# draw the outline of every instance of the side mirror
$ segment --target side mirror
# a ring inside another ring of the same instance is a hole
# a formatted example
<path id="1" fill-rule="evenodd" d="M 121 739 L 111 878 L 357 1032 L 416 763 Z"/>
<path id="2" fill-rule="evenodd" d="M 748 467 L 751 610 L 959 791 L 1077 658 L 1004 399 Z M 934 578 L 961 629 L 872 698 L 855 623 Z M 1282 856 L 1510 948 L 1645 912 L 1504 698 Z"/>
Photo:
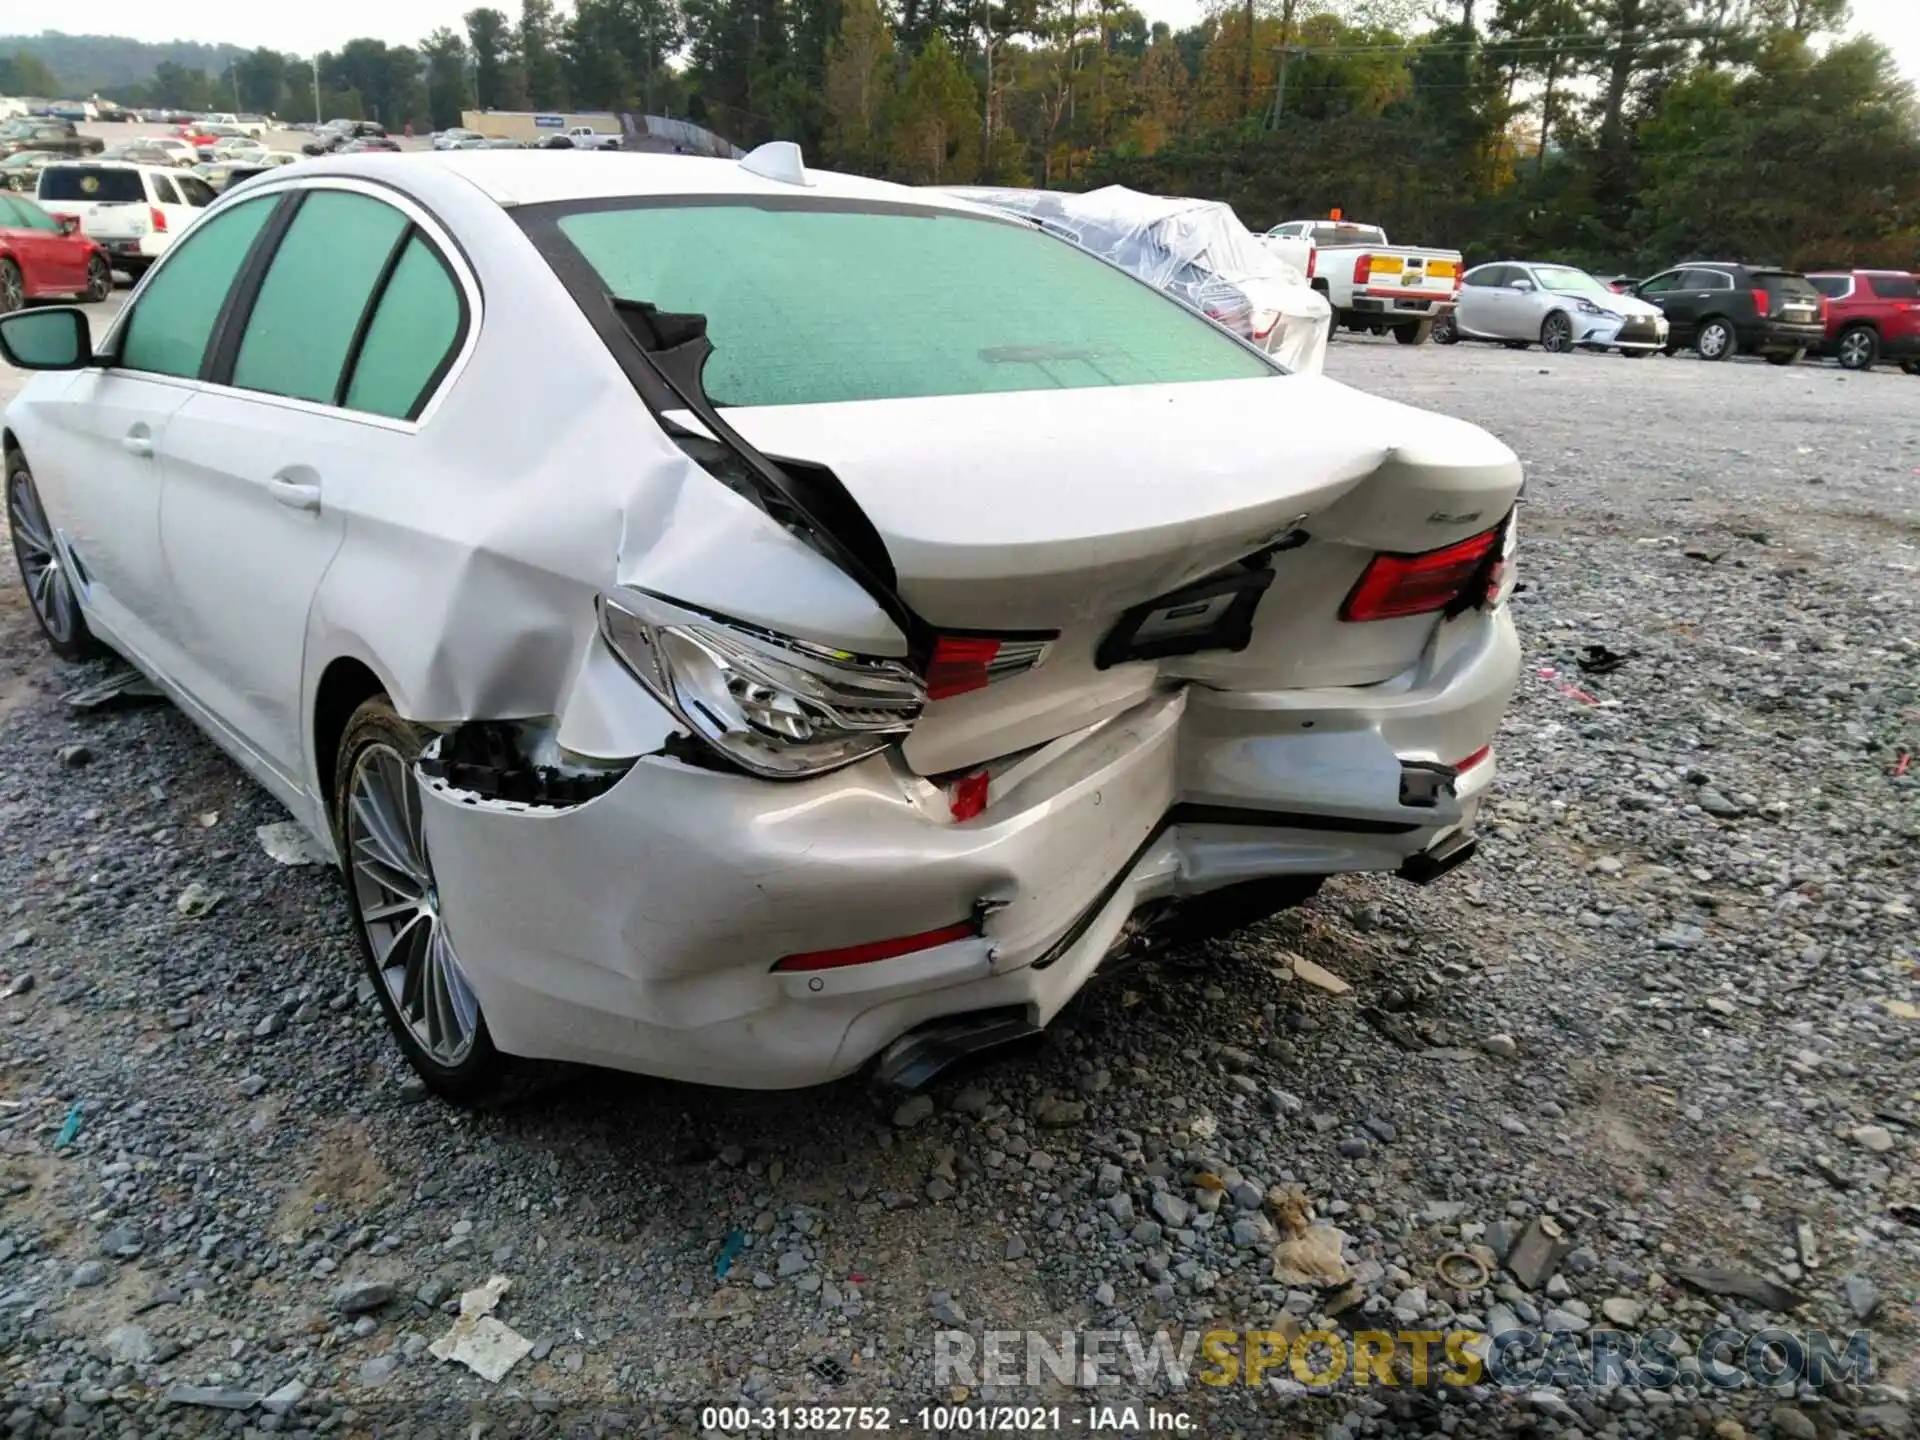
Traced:
<path id="1" fill-rule="evenodd" d="M 1531 293 L 1535 288 L 1534 283 L 1527 279 L 1521 278 L 1509 281 L 1509 288 L 1522 293 Z"/>
<path id="2" fill-rule="evenodd" d="M 85 368 L 92 360 L 91 334 L 87 316 L 79 307 L 65 306 L 15 312 L 0 318 L 0 358 L 21 369 L 55 371 Z"/>
<path id="3" fill-rule="evenodd" d="M 71 236 L 79 232 L 81 226 L 78 217 L 68 215 L 57 218 L 60 231 L 63 235 Z"/>

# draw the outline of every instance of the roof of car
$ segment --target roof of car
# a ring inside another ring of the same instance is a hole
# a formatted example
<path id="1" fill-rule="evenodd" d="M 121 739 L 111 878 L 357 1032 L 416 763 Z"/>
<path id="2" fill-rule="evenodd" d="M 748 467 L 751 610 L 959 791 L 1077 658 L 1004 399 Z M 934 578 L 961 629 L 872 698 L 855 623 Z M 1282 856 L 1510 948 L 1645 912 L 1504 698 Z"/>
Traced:
<path id="1" fill-rule="evenodd" d="M 743 168 L 738 161 L 680 155 L 591 151 L 489 149 L 403 152 L 365 161 L 354 156 L 326 157 L 300 166 L 301 176 L 328 173 L 363 174 L 391 181 L 413 169 L 444 171 L 463 178 L 499 204 L 511 206 L 635 196 L 691 195 L 796 196 L 909 203 L 971 214 L 986 213 L 981 208 L 934 191 L 809 168 L 807 187 L 766 179 Z"/>

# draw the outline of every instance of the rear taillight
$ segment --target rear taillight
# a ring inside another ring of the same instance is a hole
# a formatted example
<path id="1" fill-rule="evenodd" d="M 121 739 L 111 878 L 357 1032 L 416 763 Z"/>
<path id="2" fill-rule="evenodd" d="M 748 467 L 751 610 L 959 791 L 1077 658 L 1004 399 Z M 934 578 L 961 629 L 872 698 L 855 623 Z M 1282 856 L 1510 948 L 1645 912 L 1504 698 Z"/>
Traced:
<path id="1" fill-rule="evenodd" d="M 1049 641 L 976 636 L 943 635 L 936 638 L 925 676 L 928 700 L 937 700 L 969 693 L 1034 667 L 1043 657 Z"/>
<path id="2" fill-rule="evenodd" d="M 1354 273 L 1354 283 L 1363 284 L 1369 281 L 1371 277 L 1373 258 L 1370 254 L 1363 254 L 1356 262 Z"/>
<path id="3" fill-rule="evenodd" d="M 1310 245 L 1308 259 L 1305 273 L 1308 280 L 1315 278 L 1317 261 L 1317 247 Z"/>
<path id="4" fill-rule="evenodd" d="M 979 933 L 977 924 L 968 921 L 925 932 L 836 949 L 794 954 L 783 957 L 772 966 L 775 971 L 790 972 L 818 971 L 878 962 L 934 948 L 972 937 Z"/>
<path id="5" fill-rule="evenodd" d="M 1357 622 L 1406 617 L 1444 611 L 1459 602 L 1481 603 L 1490 592 L 1488 577 L 1499 561 L 1497 551 L 1504 527 L 1496 527 L 1451 545 L 1421 554 L 1376 554 L 1349 594 L 1339 613 L 1343 620 Z"/>
<path id="6" fill-rule="evenodd" d="M 164 211 L 156 206 L 150 206 L 149 213 L 152 230 L 156 233 L 167 233 L 167 221 Z"/>
<path id="7" fill-rule="evenodd" d="M 1769 316 L 1770 298 L 1768 292 L 1763 289 L 1757 289 L 1752 292 L 1757 316 L 1764 319 Z"/>

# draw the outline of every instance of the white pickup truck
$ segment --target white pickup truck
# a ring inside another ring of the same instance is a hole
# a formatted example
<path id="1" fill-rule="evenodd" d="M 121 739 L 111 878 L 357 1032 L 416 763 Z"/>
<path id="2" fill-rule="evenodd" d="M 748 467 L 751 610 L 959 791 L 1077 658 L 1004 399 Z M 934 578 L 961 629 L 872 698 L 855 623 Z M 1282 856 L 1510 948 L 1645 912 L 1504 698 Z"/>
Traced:
<path id="1" fill-rule="evenodd" d="M 1333 306 L 1336 327 L 1378 334 L 1390 330 L 1400 344 L 1423 344 L 1430 336 L 1434 319 L 1455 306 L 1463 270 L 1463 256 L 1457 251 L 1392 246 L 1381 228 L 1335 219 L 1289 221 L 1267 232 L 1269 244 L 1287 240 L 1306 241 L 1313 246 L 1312 284 Z"/>
<path id="2" fill-rule="evenodd" d="M 624 136 L 618 132 L 600 131 L 591 126 L 577 125 L 567 130 L 566 134 L 575 148 L 590 149 L 620 149 Z"/>

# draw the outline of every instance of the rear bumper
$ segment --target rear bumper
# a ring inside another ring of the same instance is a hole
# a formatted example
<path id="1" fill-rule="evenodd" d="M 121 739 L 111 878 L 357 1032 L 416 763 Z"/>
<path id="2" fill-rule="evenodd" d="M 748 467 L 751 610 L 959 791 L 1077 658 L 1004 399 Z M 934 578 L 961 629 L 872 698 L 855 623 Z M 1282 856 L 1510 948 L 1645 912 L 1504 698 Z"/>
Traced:
<path id="1" fill-rule="evenodd" d="M 1753 323 L 1739 329 L 1738 338 L 1742 348 L 1761 351 L 1784 351 L 1796 349 L 1817 349 L 1825 338 L 1824 324 L 1789 324 L 1770 320 Z"/>
<path id="2" fill-rule="evenodd" d="M 1488 745 L 1518 675 L 1518 640 L 1505 610 L 1446 624 L 1418 667 L 1380 686 L 1258 694 L 1172 689 L 1050 748 L 1047 759 L 971 822 L 953 823 L 942 791 L 882 757 L 811 782 L 776 784 L 646 756 L 606 793 L 570 810 L 527 810 L 485 800 L 423 777 L 425 825 L 449 930 L 499 1046 L 510 1053 L 579 1061 L 728 1086 L 781 1089 L 823 1082 L 857 1070 L 908 1029 L 940 1017 L 1010 1007 L 1043 1026 L 1094 972 L 1137 906 L 1258 878 L 1401 870 L 1409 859 L 1471 829 L 1494 766 L 1482 761 L 1431 805 L 1401 803 L 1405 762 L 1455 763 Z M 894 959 L 826 971 L 774 973 L 779 957 L 937 930 L 977 916 L 978 934 Z"/>
<path id="3" fill-rule="evenodd" d="M 1430 293 L 1418 292 L 1404 295 L 1383 290 L 1355 295 L 1343 318 L 1383 321 L 1390 320 L 1415 321 L 1433 318 L 1452 309 L 1456 299 L 1451 291 Z"/>

